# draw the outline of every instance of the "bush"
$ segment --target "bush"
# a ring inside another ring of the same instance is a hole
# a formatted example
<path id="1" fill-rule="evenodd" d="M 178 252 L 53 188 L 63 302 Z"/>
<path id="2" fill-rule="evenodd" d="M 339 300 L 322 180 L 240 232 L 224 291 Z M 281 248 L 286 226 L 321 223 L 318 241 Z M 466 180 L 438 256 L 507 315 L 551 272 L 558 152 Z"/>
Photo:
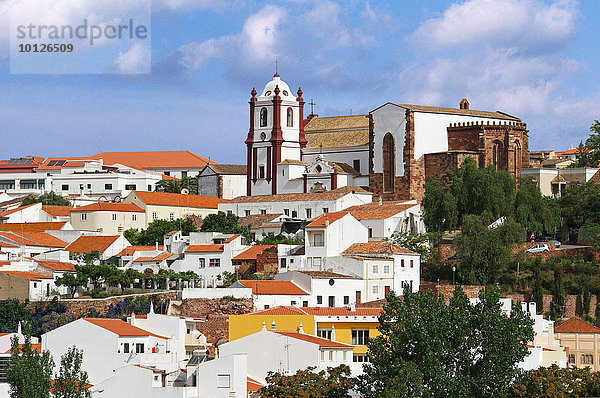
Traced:
<path id="1" fill-rule="evenodd" d="M 94 298 L 105 298 L 110 296 L 110 295 L 105 289 L 101 288 L 96 288 L 91 291 L 91 297 Z"/>

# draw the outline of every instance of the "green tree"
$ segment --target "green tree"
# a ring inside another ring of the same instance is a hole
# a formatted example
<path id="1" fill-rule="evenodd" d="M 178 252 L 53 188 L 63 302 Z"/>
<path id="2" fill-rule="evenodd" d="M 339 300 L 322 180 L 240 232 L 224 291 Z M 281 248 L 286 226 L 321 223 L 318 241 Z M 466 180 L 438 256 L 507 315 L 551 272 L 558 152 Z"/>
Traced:
<path id="1" fill-rule="evenodd" d="M 180 179 L 162 180 L 156 183 L 156 191 L 161 191 L 169 193 L 181 193 L 184 189 L 188 190 L 189 194 L 198 195 L 198 183 L 197 178 L 190 176 Z"/>
<path id="2" fill-rule="evenodd" d="M 83 356 L 83 351 L 72 346 L 65 354 L 61 356 L 60 367 L 58 374 L 55 381 L 53 392 L 56 398 L 86 398 L 91 396 L 88 385 L 89 381 L 87 372 L 82 370 Z"/>
<path id="3" fill-rule="evenodd" d="M 598 167 L 600 160 L 600 122 L 596 119 L 590 127 L 590 134 L 585 143 L 581 142 L 578 148 L 578 152 L 579 156 L 576 162 L 569 167 Z"/>
<path id="4" fill-rule="evenodd" d="M 428 231 L 443 233 L 444 231 L 456 228 L 458 221 L 457 205 L 454 196 L 446 191 L 440 179 L 436 178 L 428 181 L 425 185 L 425 192 L 422 204 L 422 217 Z"/>
<path id="5" fill-rule="evenodd" d="M 240 234 L 249 237 L 249 227 L 243 227 L 238 225 L 239 217 L 232 213 L 227 213 L 220 211 L 218 213 L 207 215 L 203 220 L 201 231 L 206 232 L 218 232 L 228 234 Z"/>
<path id="6" fill-rule="evenodd" d="M 298 370 L 295 375 L 286 376 L 279 373 L 269 372 L 266 378 L 267 385 L 260 390 L 260 394 L 261 398 L 343 398 L 350 397 L 349 392 L 354 386 L 354 380 L 350 375 L 350 368 L 345 365 L 341 365 L 335 368 L 328 367 L 327 371 L 313 372 L 313 368 L 309 368 L 305 370 Z"/>
<path id="7" fill-rule="evenodd" d="M 30 204 L 42 202 L 43 206 L 44 205 L 71 206 L 71 202 L 67 199 L 51 191 L 38 196 L 40 197 L 29 196 L 25 198 L 22 202 L 20 206 L 25 206 Z"/>
<path id="8" fill-rule="evenodd" d="M 571 182 L 568 186 L 564 194 L 558 200 L 558 204 L 561 209 L 561 213 L 565 224 L 570 230 L 577 231 L 586 224 L 600 224 L 600 185 L 588 182 L 583 183 L 579 182 Z"/>
<path id="9" fill-rule="evenodd" d="M 472 304 L 458 285 L 447 306 L 442 296 L 436 297 L 431 293 L 413 293 L 407 288 L 401 298 L 390 292 L 379 320 L 379 336 L 370 339 L 368 345 L 370 363 L 365 365 L 364 373 L 359 382 L 359 391 L 366 397 L 381 397 L 393 378 L 407 380 L 401 371 L 408 366 L 412 367 L 410 382 L 405 383 L 404 396 L 447 397 L 501 397 L 506 393 L 513 380 L 520 372 L 517 364 L 528 355 L 527 344 L 534 338 L 533 321 L 521 311 L 520 305 L 514 305 L 510 317 L 502 312 L 498 289 L 492 286 L 479 291 L 479 303 Z M 419 374 L 422 378 L 422 386 L 419 380 Z"/>
<path id="10" fill-rule="evenodd" d="M 159 219 L 151 222 L 148 226 L 148 228 L 139 231 L 135 229 L 129 229 L 124 232 L 125 238 L 133 245 L 148 246 L 153 245 L 157 242 L 163 242 L 165 233 L 166 234 L 173 231 L 181 231 L 184 236 L 188 235 L 192 232 L 196 232 L 197 228 L 191 219 L 177 219 L 172 221 Z"/>
<path id="11" fill-rule="evenodd" d="M 563 270 L 560 268 L 555 268 L 554 273 L 554 288 L 552 301 L 550 304 L 550 316 L 552 320 L 557 321 L 562 319 L 565 310 L 566 302 L 566 294 L 564 285 L 563 280 Z"/>
<path id="12" fill-rule="evenodd" d="M 600 395 L 600 373 L 591 371 L 589 367 L 581 369 L 572 367 L 566 368 L 560 368 L 553 364 L 551 367 L 542 367 L 538 369 L 528 371 L 518 380 L 511 386 L 507 395 L 508 398 L 527 398 L 531 397 L 542 398 L 554 398 L 565 397 L 573 398 L 596 397 Z"/>
<path id="13" fill-rule="evenodd" d="M 519 189 L 516 193 L 515 204 L 515 220 L 524 227 L 527 232 L 532 232 L 538 234 L 553 234 L 560 225 L 561 221 L 561 213 L 560 208 L 554 199 L 543 196 L 538 186 L 531 180 L 521 181 Z"/>
<path id="14" fill-rule="evenodd" d="M 26 306 L 30 303 L 28 299 L 22 302 L 20 300 L 12 298 L 14 299 L 6 299 L 0 301 L 0 332 L 5 333 L 13 333 L 17 331 L 19 322 L 21 322 L 22 326 L 31 328 L 33 324 L 33 319 L 31 313 Z"/>
<path id="15" fill-rule="evenodd" d="M 55 281 L 56 286 L 64 286 L 68 288 L 70 296 L 73 298 L 77 290 L 77 288 L 86 286 L 88 282 L 88 278 L 81 273 L 64 273 L 62 277 L 58 277 Z"/>
<path id="16" fill-rule="evenodd" d="M 282 234 L 275 235 L 274 233 L 270 232 L 265 236 L 261 239 L 255 241 L 256 244 L 265 245 L 287 244 L 294 245 L 299 245 L 304 244 L 304 239 L 303 235 L 286 236 Z"/>
<path id="17" fill-rule="evenodd" d="M 543 297 L 544 293 L 542 285 L 541 268 L 541 257 L 535 257 L 533 268 L 533 286 L 532 295 L 533 299 L 536 304 L 537 312 L 539 313 L 543 311 Z"/>
<path id="18" fill-rule="evenodd" d="M 16 337 L 12 338 L 11 357 L 10 364 L 7 370 L 7 381 L 10 386 L 9 394 L 11 398 L 50 398 L 51 381 L 54 362 L 49 352 L 46 351 L 39 353 L 32 347 L 29 335 L 26 335 L 25 342 L 21 348 Z"/>
<path id="19" fill-rule="evenodd" d="M 511 218 L 507 218 L 503 225 L 493 228 L 489 227 L 491 219 L 484 216 L 465 215 L 461 233 L 454 241 L 457 250 L 457 256 L 459 260 L 458 274 L 459 280 L 473 284 L 486 284 L 495 282 L 501 265 L 509 258 L 513 244 L 524 241 L 525 233 L 522 227 Z"/>
<path id="20" fill-rule="evenodd" d="M 436 252 L 432 248 L 439 238 L 439 233 L 433 232 L 422 234 L 414 234 L 406 232 L 394 232 L 389 240 L 394 244 L 418 253 L 421 255 L 421 263 L 432 263 L 436 258 Z"/>

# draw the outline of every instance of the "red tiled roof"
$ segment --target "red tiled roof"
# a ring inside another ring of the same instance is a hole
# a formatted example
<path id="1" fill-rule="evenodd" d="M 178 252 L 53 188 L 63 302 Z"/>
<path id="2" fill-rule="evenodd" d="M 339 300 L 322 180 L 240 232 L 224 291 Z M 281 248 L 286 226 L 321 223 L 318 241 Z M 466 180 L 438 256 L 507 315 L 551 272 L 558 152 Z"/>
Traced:
<path id="1" fill-rule="evenodd" d="M 269 280 L 239 280 L 238 282 L 247 288 L 251 288 L 253 294 L 278 295 L 308 295 L 309 293 L 305 291 L 291 281 Z"/>
<path id="2" fill-rule="evenodd" d="M 240 236 L 241 235 L 237 235 L 237 234 L 225 240 L 225 243 L 229 243 L 236 239 L 236 238 Z"/>
<path id="3" fill-rule="evenodd" d="M 31 272 L 19 271 L 2 271 L 0 270 L 1 273 L 9 274 L 10 275 L 24 278 L 33 281 L 40 281 L 43 279 L 53 279 L 53 277 L 40 274 Z"/>
<path id="4" fill-rule="evenodd" d="M 119 237 L 118 235 L 114 236 L 81 236 L 74 241 L 66 247 L 66 251 L 67 250 L 73 253 L 89 253 L 96 250 L 102 253 L 108 249 Z"/>
<path id="5" fill-rule="evenodd" d="M 232 258 L 232 260 L 241 261 L 256 260 L 258 255 L 262 254 L 266 248 L 276 247 L 276 245 L 254 245 Z"/>
<path id="6" fill-rule="evenodd" d="M 11 262 L 9 261 L 0 261 L 0 267 L 4 265 L 10 265 Z"/>
<path id="7" fill-rule="evenodd" d="M 184 251 L 187 252 L 223 252 L 224 248 L 224 245 L 220 244 L 206 244 L 202 245 L 191 245 Z"/>
<path id="8" fill-rule="evenodd" d="M 0 231 L 0 236 L 1 236 L 14 242 L 18 245 L 32 246 L 51 247 L 63 248 L 66 247 L 67 243 L 53 236 L 46 233 L 40 232 L 30 232 L 20 233 L 4 231 Z M 4 244 L 0 244 L 1 247 Z"/>
<path id="9" fill-rule="evenodd" d="M 554 332 L 557 333 L 600 333 L 600 328 L 593 325 L 578 318 L 573 317 L 566 321 L 554 326 Z"/>
<path id="10" fill-rule="evenodd" d="M 0 217 L 5 217 L 10 215 L 21 211 L 36 205 L 39 203 L 34 203 L 32 204 L 23 206 L 13 209 L 0 212 Z"/>
<path id="11" fill-rule="evenodd" d="M 144 203 L 153 205 L 185 207 L 206 208 L 217 209 L 219 203 L 223 203 L 228 201 L 214 196 L 194 195 L 189 195 L 172 193 L 156 192 L 134 191 L 133 193 L 139 197 Z"/>
<path id="12" fill-rule="evenodd" d="M 40 260 L 34 259 L 40 266 L 51 269 L 55 271 L 61 271 L 76 272 L 76 270 L 74 266 L 74 264 L 70 263 L 55 261 L 50 261 Z"/>
<path id="13" fill-rule="evenodd" d="M 286 331 L 274 331 L 275 333 L 283 335 L 315 344 L 317 344 L 321 347 L 328 348 L 332 347 L 339 348 L 351 348 L 354 346 L 347 344 L 338 342 L 330 340 L 316 336 L 298 332 Z"/>
<path id="14" fill-rule="evenodd" d="M 351 214 L 358 220 L 367 220 L 386 219 L 394 216 L 404 211 L 400 209 L 390 209 L 388 210 L 378 210 L 356 211 L 350 211 L 350 215 Z"/>
<path id="15" fill-rule="evenodd" d="M 168 340 L 168 338 L 163 336 L 157 335 L 132 325 L 119 319 L 97 318 L 82 318 L 85 320 L 93 324 L 103 328 L 112 332 L 120 336 L 152 336 Z"/>
<path id="16" fill-rule="evenodd" d="M 209 159 L 193 153 L 189 151 L 144 151 L 142 152 L 102 152 L 88 157 L 91 159 L 98 159 L 102 158 L 104 164 L 109 165 L 116 163 L 142 169 L 184 168 L 188 167 L 193 168 L 200 168 L 205 166 L 209 161 Z M 210 161 L 212 164 L 217 162 Z"/>
<path id="17" fill-rule="evenodd" d="M 255 392 L 259 390 L 264 387 L 264 385 L 253 379 L 249 377 L 247 377 L 247 391 L 250 392 Z"/>
<path id="18" fill-rule="evenodd" d="M 417 253 L 407 249 L 401 247 L 390 242 L 380 241 L 373 241 L 365 243 L 356 243 L 351 246 L 342 253 L 347 255 L 356 254 L 417 254 Z"/>
<path id="19" fill-rule="evenodd" d="M 415 203 L 405 203 L 408 201 L 383 201 L 380 205 L 379 202 L 373 202 L 361 205 L 355 205 L 344 210 L 349 211 L 369 211 L 388 210 L 392 210 L 403 211 L 415 206 L 419 205 Z"/>
<path id="20" fill-rule="evenodd" d="M 70 206 L 45 205 L 42 205 L 42 210 L 47 213 L 53 217 L 69 217 L 70 215 L 70 211 L 74 208 Z"/>
<path id="21" fill-rule="evenodd" d="M 139 257 L 136 259 L 132 261 L 136 262 L 159 262 L 164 260 L 172 256 L 173 254 L 174 253 L 164 252 L 152 257 Z"/>
<path id="22" fill-rule="evenodd" d="M 329 213 L 323 214 L 313 219 L 311 223 L 306 226 L 306 228 L 324 228 L 328 225 L 330 225 L 345 216 L 348 212 L 337 212 L 333 213 Z"/>
<path id="23" fill-rule="evenodd" d="M 144 210 L 132 203 L 122 203 L 102 202 L 98 202 L 88 205 L 74 208 L 70 211 L 75 212 L 86 212 L 99 211 L 122 212 L 133 212 L 144 213 Z"/>
<path id="24" fill-rule="evenodd" d="M 41 343 L 31 343 L 31 348 L 39 353 L 41 353 Z M 5 351 L 5 353 L 12 353 L 12 347 Z M 19 348 L 20 346 L 21 350 L 24 346 L 24 344 L 19 344 Z"/>
<path id="25" fill-rule="evenodd" d="M 280 306 L 258 311 L 254 312 L 246 315 L 256 315 L 260 314 L 269 315 L 308 315 L 308 313 L 302 309 L 306 307 L 299 308 L 290 306 Z"/>
<path id="26" fill-rule="evenodd" d="M 152 246 L 129 246 L 124 249 L 115 256 L 131 256 L 137 251 L 149 251 L 156 250 L 156 246 L 154 245 Z M 163 245 L 159 245 L 158 248 L 159 250 L 163 250 Z"/>
<path id="27" fill-rule="evenodd" d="M 353 310 L 348 307 L 303 307 L 281 306 L 271 308 L 247 314 L 245 315 L 303 315 L 326 316 L 379 316 L 384 310 L 380 307 L 358 307 Z"/>
<path id="28" fill-rule="evenodd" d="M 49 230 L 61 230 L 66 224 L 65 220 L 60 222 L 44 222 L 22 223 L 0 223 L 0 231 L 10 231 L 19 233 L 24 232 L 43 232 Z"/>
<path id="29" fill-rule="evenodd" d="M 355 278 L 361 279 L 358 277 L 349 275 L 341 274 L 329 271 L 312 271 L 298 270 L 297 272 L 307 275 L 313 278 L 338 278 L 357 279 Z"/>

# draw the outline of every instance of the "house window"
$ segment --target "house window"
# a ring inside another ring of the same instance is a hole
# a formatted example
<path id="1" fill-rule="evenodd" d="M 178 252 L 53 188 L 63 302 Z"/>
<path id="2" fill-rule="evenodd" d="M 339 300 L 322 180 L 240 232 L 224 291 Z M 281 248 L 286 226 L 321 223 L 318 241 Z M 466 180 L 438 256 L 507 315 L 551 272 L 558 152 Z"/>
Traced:
<path id="1" fill-rule="evenodd" d="M 373 232 L 372 228 L 368 228 L 368 238 L 372 238 L 373 236 Z"/>
<path id="2" fill-rule="evenodd" d="M 87 221 L 87 213 L 81 213 L 81 221 Z"/>
<path id="3" fill-rule="evenodd" d="M 205 268 L 205 258 L 199 258 L 199 267 L 201 268 Z"/>
<path id="4" fill-rule="evenodd" d="M 37 288 L 37 284 L 35 281 L 33 284 L 34 289 L 35 288 Z"/>
<path id="5" fill-rule="evenodd" d="M 64 191 L 68 191 L 69 189 L 69 185 L 67 184 L 63 184 L 61 187 L 62 190 Z"/>
<path id="6" fill-rule="evenodd" d="M 135 221 L 133 222 L 137 221 L 137 214 L 132 214 L 132 221 Z"/>
<path id="7" fill-rule="evenodd" d="M 292 218 L 297 218 L 297 211 L 295 210 L 293 210 L 291 214 Z"/>
<path id="8" fill-rule="evenodd" d="M 378 274 L 378 266 L 379 265 L 375 264 L 373 265 L 372 266 L 372 273 L 374 274 Z"/>
<path id="9" fill-rule="evenodd" d="M 323 233 L 314 233 L 313 236 L 313 246 L 317 247 L 321 247 L 325 245 L 324 244 Z"/>
<path id="10" fill-rule="evenodd" d="M 367 329 L 352 329 L 351 334 L 351 344 L 354 345 L 367 345 L 369 338 L 369 330 Z"/>
<path id="11" fill-rule="evenodd" d="M 292 306 L 296 306 L 297 302 L 293 300 L 292 300 L 290 305 Z"/>
<path id="12" fill-rule="evenodd" d="M 306 209 L 305 210 L 306 214 L 306 218 L 308 219 L 312 218 L 312 209 L 308 208 Z"/>
<path id="13" fill-rule="evenodd" d="M 152 214 L 152 219 L 154 220 L 158 219 L 158 216 L 156 211 L 153 211 Z"/>
<path id="14" fill-rule="evenodd" d="M 260 165 L 258 171 L 258 178 L 260 179 L 264 179 L 265 177 L 265 167 L 264 165 Z"/>
<path id="15" fill-rule="evenodd" d="M 405 260 L 403 259 L 401 259 L 401 267 L 404 267 L 405 265 Z"/>
<path id="16" fill-rule="evenodd" d="M 395 161 L 395 146 L 394 139 L 391 133 L 387 133 L 383 140 L 383 184 L 384 192 L 394 192 Z"/>
<path id="17" fill-rule="evenodd" d="M 188 174 L 188 172 L 186 171 L 182 171 L 181 173 L 181 177 L 182 179 L 187 178 Z"/>
<path id="18" fill-rule="evenodd" d="M 348 305 L 349 303 L 349 296 L 345 296 L 344 295 L 343 300 L 344 305 Z"/>
<path id="19" fill-rule="evenodd" d="M 151 193 L 152 189 L 152 185 L 149 184 L 148 187 L 148 191 L 150 191 Z"/>
<path id="20" fill-rule="evenodd" d="M 303 301 L 302 306 L 304 307 L 308 307 L 308 301 Z"/>
<path id="21" fill-rule="evenodd" d="M 329 360 L 330 362 L 333 361 L 333 350 L 330 350 L 329 353 Z"/>
<path id="22" fill-rule="evenodd" d="M 260 126 L 263 127 L 267 126 L 267 110 L 266 108 L 262 108 L 260 112 Z"/>
<path id="23" fill-rule="evenodd" d="M 84 184 L 80 184 L 79 186 L 80 190 L 83 190 L 84 188 Z"/>
<path id="24" fill-rule="evenodd" d="M 293 111 L 291 107 L 290 106 L 287 110 L 287 127 L 293 127 Z"/>
<path id="25" fill-rule="evenodd" d="M 322 296 L 317 296 L 317 304 L 321 304 L 323 303 L 323 299 Z"/>
<path id="26" fill-rule="evenodd" d="M 212 258 L 210 259 L 209 260 L 209 267 L 220 267 L 220 258 Z"/>
<path id="27" fill-rule="evenodd" d="M 136 353 L 144 353 L 144 344 L 142 343 L 136 343 Z"/>
<path id="28" fill-rule="evenodd" d="M 410 262 L 410 267 L 413 268 L 414 266 L 414 260 L 411 259 Z"/>
<path id="29" fill-rule="evenodd" d="M 170 221 L 174 221 L 174 213 L 171 212 L 169 215 L 169 219 Z"/>
<path id="30" fill-rule="evenodd" d="M 136 184 L 126 184 L 125 186 L 125 190 L 136 190 Z"/>
<path id="31" fill-rule="evenodd" d="M 378 285 L 374 285 L 373 287 L 372 285 L 372 290 L 373 294 L 378 294 Z"/>
<path id="32" fill-rule="evenodd" d="M 569 354 L 568 359 L 569 364 L 575 364 L 576 362 L 575 358 L 575 354 Z"/>
<path id="33" fill-rule="evenodd" d="M 359 159 L 355 159 L 354 161 L 353 159 L 353 167 L 356 171 L 360 173 L 360 161 Z"/>
<path id="34" fill-rule="evenodd" d="M 251 211 L 249 210 L 245 210 L 245 216 L 249 216 L 251 213 Z"/>
<path id="35" fill-rule="evenodd" d="M 581 364 L 584 365 L 593 365 L 594 361 L 593 360 L 594 355 L 592 354 L 581 354 Z"/>
<path id="36" fill-rule="evenodd" d="M 322 209 L 323 213 L 323 214 L 327 214 L 329 211 L 329 209 L 328 208 L 324 208 Z"/>
<path id="37" fill-rule="evenodd" d="M 289 209 L 284 209 L 284 215 L 289 217 L 290 213 Z"/>
<path id="38" fill-rule="evenodd" d="M 117 215 L 118 214 L 114 213 L 112 215 L 112 221 L 117 221 Z"/>
<path id="39" fill-rule="evenodd" d="M 330 340 L 331 340 L 332 336 L 332 330 L 329 328 L 318 328 L 317 331 L 317 336 L 323 338 Z"/>
<path id="40" fill-rule="evenodd" d="M 87 184 L 87 189 L 91 189 L 92 187 L 92 185 L 91 184 Z"/>
<path id="41" fill-rule="evenodd" d="M 123 352 L 125 353 L 129 353 L 129 343 L 124 343 L 123 346 Z"/>
<path id="42" fill-rule="evenodd" d="M 266 214 L 266 209 L 260 209 L 260 214 Z"/>
<path id="43" fill-rule="evenodd" d="M 264 309 L 269 309 L 270 307 L 270 305 L 264 305 Z"/>
<path id="44" fill-rule="evenodd" d="M 365 354 L 354 354 L 353 357 L 353 362 L 369 362 L 369 359 L 367 355 Z"/>
<path id="45" fill-rule="evenodd" d="M 383 273 L 385 274 L 389 274 L 390 272 L 390 266 L 388 265 L 384 265 L 383 268 Z"/>
<path id="46" fill-rule="evenodd" d="M 104 189 L 107 190 L 112 190 L 112 184 L 110 183 L 106 183 Z"/>

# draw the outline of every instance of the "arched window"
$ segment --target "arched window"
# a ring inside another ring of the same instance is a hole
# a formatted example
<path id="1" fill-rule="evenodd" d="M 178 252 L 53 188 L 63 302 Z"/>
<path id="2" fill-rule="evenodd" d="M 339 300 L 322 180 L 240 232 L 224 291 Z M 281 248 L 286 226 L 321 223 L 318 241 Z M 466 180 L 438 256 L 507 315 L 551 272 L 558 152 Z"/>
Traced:
<path id="1" fill-rule="evenodd" d="M 492 155 L 492 163 L 495 169 L 498 170 L 504 169 L 505 167 L 503 160 L 504 160 L 503 151 L 503 143 L 497 140 L 493 142 Z"/>
<path id="2" fill-rule="evenodd" d="M 293 127 L 293 111 L 291 107 L 290 106 L 287 110 L 287 127 Z"/>
<path id="3" fill-rule="evenodd" d="M 263 127 L 267 126 L 267 110 L 266 108 L 262 108 L 260 112 L 260 126 Z"/>
<path id="4" fill-rule="evenodd" d="M 514 166 L 515 174 L 519 172 L 518 171 L 521 167 L 521 145 L 519 141 L 515 141 L 514 156 Z"/>
<path id="5" fill-rule="evenodd" d="M 394 192 L 395 161 L 395 146 L 394 139 L 391 133 L 387 133 L 384 137 L 383 142 L 383 186 L 384 192 Z"/>

